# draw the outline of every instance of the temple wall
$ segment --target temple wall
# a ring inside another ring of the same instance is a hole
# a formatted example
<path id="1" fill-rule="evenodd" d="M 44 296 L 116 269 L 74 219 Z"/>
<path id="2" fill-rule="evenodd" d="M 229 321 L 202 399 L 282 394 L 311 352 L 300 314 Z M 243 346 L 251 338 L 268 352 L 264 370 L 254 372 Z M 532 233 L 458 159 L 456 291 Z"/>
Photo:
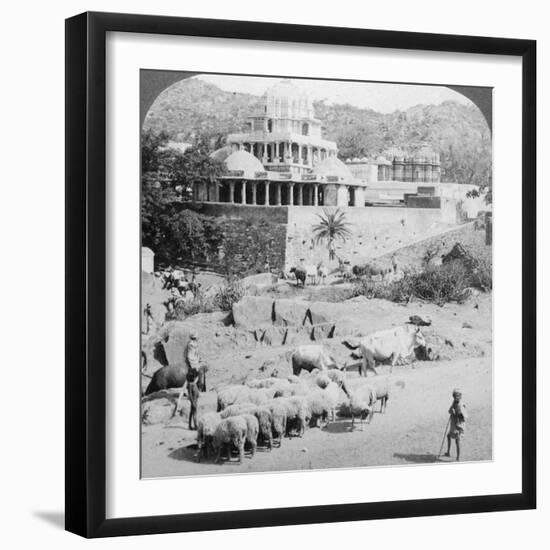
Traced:
<path id="1" fill-rule="evenodd" d="M 423 238 L 429 237 L 456 226 L 456 216 L 449 210 L 444 213 L 442 209 L 426 208 L 378 207 L 356 208 L 352 207 L 339 207 L 345 213 L 352 235 L 346 242 L 336 242 L 336 255 L 345 261 L 349 261 L 352 266 L 387 253 Z M 318 214 L 323 214 L 324 207 L 289 208 L 286 247 L 286 270 L 302 261 L 309 264 L 316 264 L 322 261 L 325 265 L 338 266 L 337 260 L 331 263 L 328 260 L 328 250 L 326 242 L 315 246 L 313 240 L 312 227 L 319 222 Z M 326 208 L 329 212 L 335 208 Z"/>

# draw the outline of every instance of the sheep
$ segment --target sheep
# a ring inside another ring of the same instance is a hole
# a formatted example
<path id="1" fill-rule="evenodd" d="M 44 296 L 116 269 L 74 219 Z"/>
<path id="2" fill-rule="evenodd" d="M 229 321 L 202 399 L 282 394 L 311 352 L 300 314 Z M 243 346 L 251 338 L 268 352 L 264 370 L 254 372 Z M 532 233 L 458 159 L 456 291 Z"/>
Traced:
<path id="1" fill-rule="evenodd" d="M 245 438 L 245 442 L 249 443 L 251 447 L 251 458 L 253 457 L 256 451 L 259 431 L 259 423 L 257 418 L 254 414 L 246 413 L 240 416 L 235 418 L 242 418 L 245 420 L 247 428 Z"/>
<path id="2" fill-rule="evenodd" d="M 338 368 L 337 363 L 324 346 L 316 344 L 309 345 L 302 345 L 295 349 L 291 356 L 291 359 L 293 374 L 297 376 L 300 374 L 301 370 L 305 370 L 309 372 L 317 368 L 322 371 L 332 368 Z"/>
<path id="3" fill-rule="evenodd" d="M 352 421 L 351 429 L 354 430 L 354 420 L 356 415 L 360 417 L 361 423 L 361 431 L 363 431 L 363 420 L 367 418 L 367 424 L 371 423 L 374 412 L 374 406 L 377 400 L 376 391 L 372 386 L 364 384 L 358 387 L 351 393 L 349 401 L 349 410 L 351 415 Z"/>
<path id="4" fill-rule="evenodd" d="M 265 406 L 259 406 L 254 410 L 254 414 L 258 420 L 259 426 L 259 434 L 265 442 L 269 450 L 271 451 L 273 447 L 273 416 L 271 411 L 269 407 Z"/>
<path id="5" fill-rule="evenodd" d="M 277 400 L 281 402 L 286 408 L 287 417 L 286 430 L 288 436 L 290 433 L 291 425 L 294 421 L 296 425 L 296 429 L 298 437 L 302 437 L 306 426 L 311 416 L 306 396 L 293 396 L 286 398 L 278 398 Z"/>
<path id="6" fill-rule="evenodd" d="M 238 416 L 251 411 L 255 410 L 257 406 L 252 403 L 249 402 L 245 403 L 237 403 L 230 405 L 222 410 L 220 413 L 218 413 L 221 418 L 224 419 L 234 416 Z"/>
<path id="7" fill-rule="evenodd" d="M 380 405 L 380 413 L 384 415 L 387 407 L 387 402 L 393 392 L 393 388 L 397 387 L 401 389 L 405 388 L 405 383 L 403 380 L 395 379 L 391 376 L 387 376 L 383 377 L 378 377 L 370 380 L 368 385 L 374 389 L 376 393 L 376 400 L 381 402 Z"/>
<path id="8" fill-rule="evenodd" d="M 214 432 L 212 441 L 214 450 L 216 451 L 216 462 L 220 462 L 222 447 L 226 444 L 228 461 L 231 461 L 231 443 L 239 450 L 239 462 L 242 463 L 244 455 L 244 446 L 247 434 L 248 427 L 247 422 L 242 416 L 234 416 L 220 421 Z"/>
<path id="9" fill-rule="evenodd" d="M 287 420 L 287 405 L 280 399 L 275 399 L 265 404 L 265 407 L 268 408 L 271 414 L 271 428 L 273 439 L 278 441 L 278 446 L 281 446 L 283 436 L 286 432 Z"/>
<path id="10" fill-rule="evenodd" d="M 258 405 L 263 403 L 272 397 L 272 392 L 265 389 L 259 389 L 259 390 L 240 385 L 234 385 L 232 386 L 226 386 L 218 391 L 217 406 L 217 412 L 220 412 L 227 407 L 232 404 L 249 402 Z"/>
<path id="11" fill-rule="evenodd" d="M 326 419 L 327 426 L 330 419 L 333 423 L 335 420 L 335 409 L 339 401 L 339 388 L 338 384 L 329 381 L 329 383 L 321 389 L 321 387 L 311 392 L 307 397 L 311 418 L 315 420 L 315 424 L 318 428 L 321 419 Z"/>
<path id="12" fill-rule="evenodd" d="M 245 385 L 251 388 L 256 389 L 269 388 L 281 381 L 285 380 L 273 377 L 268 378 L 260 379 L 250 379 L 245 382 Z"/>
<path id="13" fill-rule="evenodd" d="M 214 412 L 207 412 L 199 418 L 197 429 L 197 442 L 198 452 L 197 459 L 200 463 L 202 451 L 204 452 L 204 456 L 208 457 L 208 448 L 213 446 L 213 439 L 214 433 L 217 427 L 222 420 L 219 414 Z"/>

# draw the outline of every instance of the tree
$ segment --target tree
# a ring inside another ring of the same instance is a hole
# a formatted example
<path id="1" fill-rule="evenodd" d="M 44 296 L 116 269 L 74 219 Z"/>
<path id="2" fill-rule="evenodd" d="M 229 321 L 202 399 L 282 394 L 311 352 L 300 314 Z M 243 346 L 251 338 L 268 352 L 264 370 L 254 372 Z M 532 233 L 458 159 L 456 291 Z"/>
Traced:
<path id="1" fill-rule="evenodd" d="M 319 223 L 313 226 L 314 243 L 318 244 L 326 241 L 329 253 L 329 260 L 335 260 L 335 254 L 334 245 L 336 241 L 340 240 L 345 242 L 351 235 L 349 224 L 345 221 L 346 217 L 345 213 L 337 208 L 333 213 L 325 210 L 323 215 L 317 214 L 320 219 Z"/>

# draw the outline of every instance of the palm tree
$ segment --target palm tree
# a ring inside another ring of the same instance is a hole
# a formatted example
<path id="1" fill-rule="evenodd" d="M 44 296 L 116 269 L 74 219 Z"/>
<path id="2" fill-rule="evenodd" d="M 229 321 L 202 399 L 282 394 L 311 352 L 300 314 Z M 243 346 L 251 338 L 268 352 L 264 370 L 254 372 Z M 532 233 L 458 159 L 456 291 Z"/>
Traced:
<path id="1" fill-rule="evenodd" d="M 339 240 L 345 241 L 351 236 L 351 232 L 349 228 L 349 224 L 345 221 L 346 214 L 338 208 L 334 212 L 324 211 L 324 215 L 316 214 L 320 219 L 319 223 L 312 227 L 315 244 L 326 241 L 328 246 L 329 256 L 330 261 L 334 260 L 335 256 L 334 243 Z"/>

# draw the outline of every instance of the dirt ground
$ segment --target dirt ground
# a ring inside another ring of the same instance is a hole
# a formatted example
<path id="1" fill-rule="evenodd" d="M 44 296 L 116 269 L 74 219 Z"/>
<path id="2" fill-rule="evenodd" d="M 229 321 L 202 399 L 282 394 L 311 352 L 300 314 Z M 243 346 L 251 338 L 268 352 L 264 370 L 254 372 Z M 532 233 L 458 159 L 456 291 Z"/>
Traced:
<path id="1" fill-rule="evenodd" d="M 368 332 L 375 326 L 382 327 L 403 322 L 411 315 L 419 312 L 432 318 L 433 324 L 424 330 L 427 340 L 441 353 L 441 360 L 394 367 L 393 378 L 406 382 L 403 389 L 396 388 L 389 401 L 386 414 L 375 414 L 372 424 L 351 430 L 351 419 L 339 418 L 325 429 L 309 428 L 302 438 L 286 438 L 281 447 L 270 452 L 260 448 L 253 459 L 246 457 L 242 465 L 236 462 L 215 464 L 210 460 L 196 461 L 195 432 L 187 430 L 187 417 L 177 417 L 165 425 L 142 426 L 142 477 L 201 475 L 241 472 L 279 471 L 442 462 L 450 460 L 438 456 L 452 398 L 451 393 L 456 386 L 462 390 L 469 414 L 462 451 L 462 461 L 490 460 L 492 456 L 492 376 L 491 295 L 482 295 L 464 305 L 453 304 L 440 307 L 430 304 L 412 304 L 402 306 L 379 300 L 370 300 L 364 304 L 353 304 L 348 321 Z M 238 383 L 248 376 L 267 376 L 275 367 L 282 376 L 288 371 L 289 346 L 270 347 L 251 343 L 244 345 L 232 333 L 233 327 L 220 328 L 211 344 L 200 342 L 210 366 L 208 377 L 209 391 L 200 397 L 200 412 L 215 409 L 216 395 L 215 388 L 228 383 Z M 339 362 L 349 360 L 350 351 L 341 344 L 341 339 L 334 338 L 323 342 L 336 356 Z M 389 366 L 380 366 L 380 375 L 388 375 Z M 347 373 L 351 380 L 359 375 L 352 371 Z"/>
<path id="2" fill-rule="evenodd" d="M 457 386 L 462 390 L 469 415 L 462 447 L 462 461 L 492 460 L 492 293 L 474 295 L 464 304 L 447 304 L 441 307 L 434 304 L 413 302 L 406 305 L 361 297 L 350 299 L 350 285 L 329 280 L 327 285 L 309 286 L 303 289 L 287 281 L 250 292 L 273 300 L 288 299 L 311 303 L 320 302 L 335 326 L 334 336 L 317 342 L 327 347 L 340 366 L 354 362 L 342 340 L 406 323 L 411 315 L 430 317 L 433 325 L 422 329 L 429 347 L 433 349 L 438 360 L 394 367 L 393 377 L 406 383 L 403 389 L 395 389 L 389 401 L 386 414 L 376 414 L 371 424 L 351 431 L 351 419 L 341 417 L 324 429 L 309 428 L 302 438 L 285 438 L 281 447 L 270 452 L 259 447 L 255 458 L 246 457 L 243 464 L 238 464 L 235 457 L 230 463 L 214 464 L 212 460 L 196 461 L 195 432 L 187 430 L 187 416 L 177 416 L 166 424 L 142 425 L 142 477 L 203 475 L 240 472 L 280 471 L 447 462 L 451 459 L 438 456 L 448 416 L 452 390 Z M 295 345 L 266 345 L 256 341 L 251 331 L 235 327 L 229 322 L 227 313 L 215 312 L 195 315 L 182 322 L 199 334 L 200 355 L 209 366 L 207 377 L 208 392 L 200 395 L 199 413 L 216 409 L 216 389 L 225 385 L 243 383 L 246 379 L 270 376 L 276 370 L 281 378 L 291 373 L 289 358 Z M 483 231 L 475 231 L 471 224 L 459 230 L 401 250 L 398 255 L 402 265 L 412 265 L 423 256 L 427 247 L 436 245 L 443 252 L 458 241 L 469 250 L 490 258 L 491 248 L 485 246 Z M 163 314 L 167 291 L 162 291 L 153 277 L 144 279 L 143 300 L 152 304 L 154 311 Z M 142 377 L 142 388 L 146 388 L 152 374 L 159 365 L 152 361 Z M 203 288 L 220 284 L 220 277 L 205 275 L 201 281 Z M 358 375 L 355 369 L 347 369 L 351 384 Z M 151 337 L 143 335 L 144 348 L 150 345 Z M 379 374 L 387 375 L 390 367 L 382 366 Z"/>

